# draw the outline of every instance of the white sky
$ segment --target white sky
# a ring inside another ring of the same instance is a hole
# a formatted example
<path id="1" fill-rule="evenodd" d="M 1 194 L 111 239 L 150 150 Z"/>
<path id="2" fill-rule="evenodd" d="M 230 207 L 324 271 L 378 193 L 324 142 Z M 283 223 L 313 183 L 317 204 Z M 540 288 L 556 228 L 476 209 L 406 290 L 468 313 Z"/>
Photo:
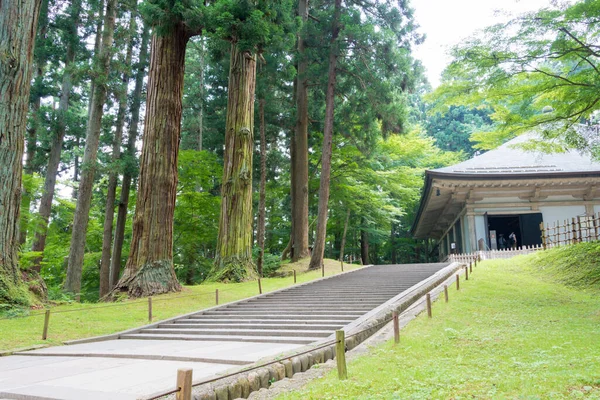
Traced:
<path id="1" fill-rule="evenodd" d="M 427 35 L 424 43 L 416 48 L 413 54 L 415 58 L 421 60 L 426 69 L 426 75 L 433 88 L 438 87 L 442 70 L 451 60 L 447 53 L 452 46 L 481 29 L 507 19 L 508 15 L 517 15 L 524 12 L 537 10 L 549 5 L 550 0 L 413 0 L 411 4 L 415 11 L 416 22 L 420 27 L 419 32 Z"/>

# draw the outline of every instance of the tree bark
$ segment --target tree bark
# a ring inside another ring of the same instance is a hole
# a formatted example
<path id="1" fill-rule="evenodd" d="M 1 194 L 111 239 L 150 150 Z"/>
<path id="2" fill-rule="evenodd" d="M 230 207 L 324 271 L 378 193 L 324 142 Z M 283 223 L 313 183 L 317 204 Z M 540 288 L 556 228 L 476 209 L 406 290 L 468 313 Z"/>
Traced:
<path id="1" fill-rule="evenodd" d="M 361 250 L 361 259 L 362 265 L 366 265 L 369 264 L 369 249 L 368 236 L 368 232 L 364 230 L 360 231 L 361 236 L 360 240 Z"/>
<path id="2" fill-rule="evenodd" d="M 322 149 L 321 173 L 320 180 L 318 212 L 316 234 L 314 245 L 310 262 L 309 269 L 316 269 L 322 267 L 325 248 L 326 231 L 328 212 L 328 203 L 330 191 L 330 182 L 334 113 L 335 91 L 337 75 L 337 65 L 338 51 L 337 40 L 339 35 L 340 29 L 339 23 L 341 11 L 341 0 L 335 0 L 333 21 L 332 22 L 332 32 L 329 57 L 328 84 L 326 94 L 326 106 L 324 126 L 324 133 Z"/>
<path id="3" fill-rule="evenodd" d="M 182 290 L 176 277 L 173 262 L 173 224 L 177 185 L 177 170 L 182 111 L 182 101 L 186 45 L 190 37 L 183 24 L 177 24 L 169 31 L 161 35 L 154 33 L 152 37 L 150 66 L 142 151 L 140 162 L 140 174 L 138 194 L 133 225 L 133 234 L 130 254 L 122 277 L 109 295 L 110 297 L 119 292 L 125 292 L 131 297 L 140 297 Z"/>
<path id="4" fill-rule="evenodd" d="M 80 22 L 81 4 L 81 0 L 75 0 L 71 3 L 70 10 L 70 20 L 67 26 L 68 31 L 65 32 L 68 42 L 65 58 L 65 64 L 61 88 L 61 94 L 57 116 L 57 124 L 56 131 L 52 139 L 42 196 L 40 201 L 39 214 L 40 223 L 36 230 L 32 246 L 32 251 L 41 252 L 41 256 L 36 258 L 33 262 L 33 270 L 40 272 L 46 240 L 48 223 L 51 212 L 52 203 L 54 195 L 57 175 L 66 129 L 66 123 L 70 97 L 72 86 L 72 66 L 75 58 L 75 54 L 77 35 L 77 30 Z"/>
<path id="5" fill-rule="evenodd" d="M 39 168 L 34 161 L 37 147 L 37 139 L 40 122 L 39 112 L 41 105 L 41 97 L 40 88 L 43 84 L 43 77 L 44 69 L 47 59 L 45 51 L 36 53 L 34 49 L 35 75 L 35 84 L 34 82 L 35 93 L 32 93 L 30 99 L 32 107 L 30 112 L 31 118 L 30 128 L 27 130 L 26 151 L 26 159 L 24 169 L 24 174 L 31 175 Z M 20 245 L 24 245 L 27 239 L 29 220 L 30 222 L 30 209 L 32 196 L 27 187 L 23 186 L 21 205 L 21 209 L 22 215 L 20 229 Z M 38 37 L 45 41 L 48 28 L 48 22 L 49 0 L 42 0 L 40 8 L 38 23 Z"/>
<path id="6" fill-rule="evenodd" d="M 97 63 L 99 74 L 94 81 L 93 87 L 94 91 L 90 111 L 86 135 L 86 143 L 83 160 L 83 168 L 78 193 L 77 203 L 74 218 L 66 279 L 64 287 L 66 292 L 78 294 L 81 288 L 81 278 L 85 249 L 86 235 L 89 219 L 89 213 L 91 205 L 92 189 L 95 176 L 97 155 L 104 105 L 107 95 L 107 81 L 110 67 L 117 6 L 117 0 L 108 0 L 106 9 L 102 42 Z"/>
<path id="7" fill-rule="evenodd" d="M 298 45 L 298 58 L 296 103 L 297 115 L 295 137 L 295 156 L 293 160 L 293 172 L 294 198 L 292 211 L 294 235 L 292 262 L 310 256 L 309 246 L 308 189 L 308 83 L 307 75 L 308 65 L 305 53 L 305 42 L 303 34 L 299 34 L 297 39 Z M 308 0 L 299 0 L 298 7 L 298 14 L 306 25 L 308 18 Z"/>
<path id="8" fill-rule="evenodd" d="M 134 36 L 136 32 L 136 14 L 135 9 L 131 11 L 128 44 L 125 62 L 125 66 L 126 70 L 122 76 L 121 86 L 117 95 L 119 102 L 116 123 L 116 128 L 113 140 L 112 153 L 112 166 L 109 174 L 103 231 L 102 253 L 101 257 L 99 295 L 102 299 L 110 290 L 110 267 L 114 212 L 119 171 L 118 167 L 118 163 L 121 156 L 121 148 L 126 109 L 127 107 L 127 93 L 129 81 L 129 73 L 127 70 L 131 64 L 132 57 Z"/>
<path id="9" fill-rule="evenodd" d="M 247 51 L 240 51 L 235 40 L 231 46 L 231 59 L 229 79 L 225 140 L 224 165 L 221 194 L 222 199 L 217 247 L 213 277 L 219 280 L 241 281 L 255 274 L 251 251 L 252 247 L 252 169 L 254 113 L 254 98 L 256 78 L 256 56 Z"/>
<path id="10" fill-rule="evenodd" d="M 12 0 L 0 2 L 0 100 L 0 162 L 0 224 L 0 303 L 12 304 L 16 302 L 24 303 L 27 299 L 17 299 L 16 288 L 21 282 L 18 260 L 19 240 L 19 231 L 24 142 L 27 114 L 30 92 L 30 85 L 33 69 L 33 57 L 37 25 L 41 0 Z"/>
<path id="11" fill-rule="evenodd" d="M 343 233 L 340 246 L 340 262 L 344 263 L 343 262 L 344 258 L 344 254 L 346 239 L 350 216 L 351 212 L 348 208 L 344 226 Z"/>
<path id="12" fill-rule="evenodd" d="M 135 143 L 138 136 L 139 114 L 142 101 L 142 93 L 148 55 L 149 29 L 147 25 L 144 25 L 136 74 L 134 89 L 132 95 L 132 101 L 130 109 L 131 119 L 128 131 L 128 135 L 126 151 L 126 163 L 123 176 L 120 198 L 118 205 L 117 218 L 115 229 L 111 265 L 110 283 L 111 290 L 118 284 L 121 267 L 121 260 L 126 226 L 130 192 L 134 171 L 135 147 Z"/>
<path id="13" fill-rule="evenodd" d="M 265 106 L 265 100 L 263 97 L 259 102 L 260 130 L 260 153 L 261 157 L 260 164 L 260 170 L 259 205 L 258 226 L 257 230 L 259 253 L 257 261 L 257 270 L 259 277 L 263 276 L 264 249 L 265 243 L 266 196 L 266 158 L 267 154 L 266 145 L 265 120 L 265 114 L 264 110 Z"/>

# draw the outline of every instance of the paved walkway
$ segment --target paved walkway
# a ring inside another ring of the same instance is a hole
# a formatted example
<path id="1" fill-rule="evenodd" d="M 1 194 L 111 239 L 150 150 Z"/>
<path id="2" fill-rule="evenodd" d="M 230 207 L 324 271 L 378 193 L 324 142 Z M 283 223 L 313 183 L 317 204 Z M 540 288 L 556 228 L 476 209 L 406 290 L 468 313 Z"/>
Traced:
<path id="1" fill-rule="evenodd" d="M 42 349 L 0 358 L 0 399 L 102 399 L 129 400 L 174 387 L 176 372 L 178 368 L 192 368 L 195 381 L 211 377 L 267 357 L 269 358 L 326 338 L 366 313 L 443 268 L 448 264 L 413 264 L 369 267 L 330 278 L 253 298 L 249 300 L 191 314 L 119 335 L 119 339 Z"/>

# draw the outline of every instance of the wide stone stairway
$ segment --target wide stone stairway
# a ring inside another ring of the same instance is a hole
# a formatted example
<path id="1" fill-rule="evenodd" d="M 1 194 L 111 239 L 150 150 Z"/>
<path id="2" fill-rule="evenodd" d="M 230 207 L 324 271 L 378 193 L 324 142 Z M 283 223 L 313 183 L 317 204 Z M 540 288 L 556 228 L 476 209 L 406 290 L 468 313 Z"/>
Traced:
<path id="1" fill-rule="evenodd" d="M 309 344 L 329 336 L 336 330 L 341 328 L 441 269 L 446 264 L 422 264 L 418 265 L 398 265 L 376 266 L 267 295 L 240 303 L 224 306 L 214 310 L 202 312 L 134 333 L 121 335 L 119 339 L 187 340 L 256 342 L 300 344 Z"/>
<path id="2" fill-rule="evenodd" d="M 448 264 L 411 264 L 368 267 L 239 302 L 225 305 L 84 343 L 50 347 L 0 358 L 0 399 L 132 400 L 173 387 L 177 369 L 192 368 L 195 380 L 208 379 L 249 364 L 300 349 L 305 345 L 325 340 L 336 330 L 347 326 L 365 314 L 441 270 Z"/>

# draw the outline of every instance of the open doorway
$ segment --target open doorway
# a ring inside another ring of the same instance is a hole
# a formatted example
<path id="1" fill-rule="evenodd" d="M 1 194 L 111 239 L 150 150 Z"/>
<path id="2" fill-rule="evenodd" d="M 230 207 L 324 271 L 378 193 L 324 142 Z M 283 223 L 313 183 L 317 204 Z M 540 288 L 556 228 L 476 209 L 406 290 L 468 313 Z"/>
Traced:
<path id="1" fill-rule="evenodd" d="M 496 215 L 492 216 L 488 215 L 487 219 L 488 223 L 488 238 L 491 248 L 495 248 L 500 249 L 504 247 L 509 247 L 509 235 L 514 232 L 516 237 L 518 247 L 524 246 L 541 245 L 541 234 L 539 226 L 542 221 L 542 213 L 530 213 L 532 214 L 508 215 Z M 492 234 L 495 230 L 495 245 L 491 242 L 494 238 Z M 501 236 L 505 239 L 506 245 L 502 245 Z"/>

